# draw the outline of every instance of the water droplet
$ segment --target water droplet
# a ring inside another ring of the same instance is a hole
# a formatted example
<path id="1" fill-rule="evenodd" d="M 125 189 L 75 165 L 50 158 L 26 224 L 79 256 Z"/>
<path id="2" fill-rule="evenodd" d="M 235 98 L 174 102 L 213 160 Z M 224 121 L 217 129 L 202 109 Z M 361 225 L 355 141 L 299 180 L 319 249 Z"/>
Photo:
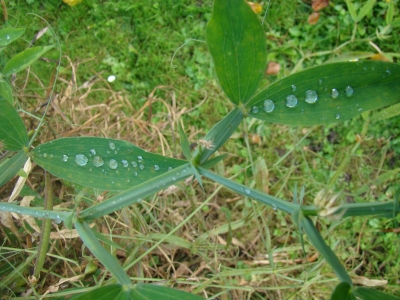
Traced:
<path id="1" fill-rule="evenodd" d="M 154 165 L 154 170 L 157 171 L 160 169 L 158 165 Z"/>
<path id="2" fill-rule="evenodd" d="M 320 84 L 322 84 L 323 80 L 321 79 L 319 79 L 318 82 Z"/>
<path id="3" fill-rule="evenodd" d="M 334 99 L 338 97 L 339 95 L 339 93 L 337 89 L 333 88 L 331 91 L 331 97 Z"/>
<path id="4" fill-rule="evenodd" d="M 341 115 L 340 114 L 336 114 L 335 119 L 338 119 L 336 120 L 340 119 Z"/>
<path id="5" fill-rule="evenodd" d="M 60 216 L 58 215 L 57 214 L 55 221 L 56 224 L 60 224 L 61 222 Z"/>
<path id="6" fill-rule="evenodd" d="M 348 86 L 347 86 L 345 90 L 345 93 L 347 97 L 348 97 L 352 96 L 354 91 L 352 87 Z"/>
<path id="7" fill-rule="evenodd" d="M 110 159 L 109 163 L 108 164 L 111 169 L 117 169 L 118 165 L 118 162 L 114 159 Z"/>
<path id="8" fill-rule="evenodd" d="M 286 97 L 286 106 L 290 108 L 291 108 L 295 107 L 298 103 L 298 100 L 296 96 L 294 95 L 290 95 Z"/>
<path id="9" fill-rule="evenodd" d="M 135 170 L 133 174 L 135 175 L 133 176 L 135 176 L 139 175 L 138 174 Z"/>
<path id="10" fill-rule="evenodd" d="M 144 165 L 142 164 L 139 165 L 140 170 L 143 170 L 144 169 Z"/>
<path id="11" fill-rule="evenodd" d="M 103 161 L 102 157 L 98 156 L 95 156 L 93 159 L 93 164 L 95 167 L 99 167 L 103 165 L 104 163 L 104 159 Z"/>
<path id="12" fill-rule="evenodd" d="M 175 181 L 176 179 L 176 177 L 172 177 L 172 180 Z"/>
<path id="13" fill-rule="evenodd" d="M 312 90 L 307 90 L 306 93 L 305 101 L 310 104 L 314 103 L 318 100 L 318 96 L 316 91 Z"/>
<path id="14" fill-rule="evenodd" d="M 47 157 L 47 153 L 45 153 L 44 152 L 43 157 Z"/>
<path id="15" fill-rule="evenodd" d="M 359 107 L 358 111 L 362 111 L 364 109 L 360 108 Z"/>
<path id="16" fill-rule="evenodd" d="M 264 103 L 264 108 L 265 112 L 269 113 L 273 111 L 275 107 L 275 106 L 273 101 L 268 99 L 269 100 L 265 100 Z"/>
<path id="17" fill-rule="evenodd" d="M 391 71 L 390 70 L 386 70 L 387 75 L 391 75 Z"/>
<path id="18" fill-rule="evenodd" d="M 257 113 L 259 112 L 259 108 L 257 106 L 253 106 L 252 109 L 252 113 L 256 114 Z"/>
<path id="19" fill-rule="evenodd" d="M 141 203 L 142 202 L 142 198 L 140 198 L 136 200 L 138 201 L 136 202 Z"/>
<path id="20" fill-rule="evenodd" d="M 168 171 L 170 171 L 174 169 L 172 167 L 168 167 Z"/>
<path id="21" fill-rule="evenodd" d="M 111 150 L 115 150 L 115 144 L 113 142 L 109 142 L 109 147 Z"/>
<path id="22" fill-rule="evenodd" d="M 75 162 L 80 166 L 85 166 L 87 164 L 88 160 L 88 159 L 85 155 L 81 154 L 77 154 L 75 158 Z"/>
<path id="23" fill-rule="evenodd" d="M 127 160 L 122 160 L 121 162 L 123 166 L 124 168 L 125 166 L 125 168 L 129 166 L 129 164 Z"/>
<path id="24" fill-rule="evenodd" d="M 67 155 L 63 155 L 62 158 L 63 162 L 67 162 L 68 160 L 68 156 Z"/>
<path id="25" fill-rule="evenodd" d="M 7 34 L 6 37 L 7 40 L 10 40 L 10 35 Z"/>
<path id="26" fill-rule="evenodd" d="M 96 155 L 96 150 L 95 149 L 91 149 L 90 152 L 91 154 Z"/>
<path id="27" fill-rule="evenodd" d="M 292 91 L 296 91 L 297 88 L 296 85 L 291 85 Z"/>
<path id="28" fill-rule="evenodd" d="M 132 167 L 137 167 L 137 163 L 134 161 L 131 162 Z"/>
<path id="29" fill-rule="evenodd" d="M 251 190 L 247 188 L 245 189 L 245 193 L 249 195 L 251 192 Z"/>
<path id="30" fill-rule="evenodd" d="M 181 174 L 182 173 L 178 172 L 177 171 L 176 176 L 180 176 Z"/>
<path id="31" fill-rule="evenodd" d="M 143 157 L 141 156 L 136 157 L 138 158 L 138 162 L 141 162 L 143 159 Z"/>

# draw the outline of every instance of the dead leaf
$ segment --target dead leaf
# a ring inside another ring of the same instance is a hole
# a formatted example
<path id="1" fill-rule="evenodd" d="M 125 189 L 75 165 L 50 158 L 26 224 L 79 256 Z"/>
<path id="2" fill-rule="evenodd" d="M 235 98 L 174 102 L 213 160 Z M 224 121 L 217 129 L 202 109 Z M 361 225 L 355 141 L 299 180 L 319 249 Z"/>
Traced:
<path id="1" fill-rule="evenodd" d="M 374 60 L 381 61 L 390 62 L 390 61 L 385 55 L 381 53 L 377 53 L 370 57 L 370 60 Z"/>
<path id="2" fill-rule="evenodd" d="M 259 3 L 249 2 L 248 3 L 253 11 L 257 14 L 261 13 L 262 11 L 262 7 Z"/>
<path id="3" fill-rule="evenodd" d="M 266 72 L 267 75 L 277 75 L 279 73 L 280 69 L 280 64 L 276 62 L 269 62 L 268 65 Z"/>
<path id="4" fill-rule="evenodd" d="M 386 280 L 384 280 L 370 279 L 366 277 L 362 276 L 352 276 L 352 280 L 354 284 L 366 286 L 371 287 L 378 286 L 382 286 L 387 284 L 389 282 Z"/>
<path id="5" fill-rule="evenodd" d="M 318 21 L 320 16 L 320 13 L 318 12 L 313 12 L 313 13 L 309 15 L 308 19 L 308 23 L 311 25 L 315 25 Z"/>
<path id="6" fill-rule="evenodd" d="M 312 7 L 314 11 L 319 11 L 328 6 L 329 4 L 329 0 L 312 0 Z"/>

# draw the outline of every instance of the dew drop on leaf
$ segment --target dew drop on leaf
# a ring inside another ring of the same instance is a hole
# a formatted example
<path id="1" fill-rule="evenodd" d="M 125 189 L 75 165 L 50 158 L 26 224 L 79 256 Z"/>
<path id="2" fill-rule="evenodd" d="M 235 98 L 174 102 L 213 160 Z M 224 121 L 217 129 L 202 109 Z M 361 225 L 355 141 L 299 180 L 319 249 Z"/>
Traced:
<path id="1" fill-rule="evenodd" d="M 139 165 L 140 170 L 143 170 L 144 169 L 144 165 L 142 164 Z"/>
<path id="2" fill-rule="evenodd" d="M 63 155 L 62 158 L 63 162 L 67 162 L 68 160 L 68 156 L 67 155 Z"/>
<path id="3" fill-rule="evenodd" d="M 291 85 L 292 91 L 296 91 L 297 88 L 296 85 Z"/>
<path id="4" fill-rule="evenodd" d="M 123 166 L 124 168 L 125 166 L 125 168 L 129 166 L 129 164 L 127 160 L 122 160 L 121 162 Z"/>
<path id="5" fill-rule="evenodd" d="M 252 113 L 256 114 L 257 113 L 259 112 L 259 108 L 257 106 L 253 106 L 252 109 Z"/>
<path id="6" fill-rule="evenodd" d="M 6 37 L 7 40 L 10 40 L 10 35 L 7 34 Z"/>
<path id="7" fill-rule="evenodd" d="M 114 159 L 110 159 L 109 163 L 108 164 L 111 169 L 117 169 L 118 165 L 118 162 Z"/>
<path id="8" fill-rule="evenodd" d="M 345 90 L 345 93 L 347 97 L 348 97 L 352 96 L 354 91 L 352 87 L 348 86 L 347 86 Z"/>
<path id="9" fill-rule="evenodd" d="M 274 110 L 275 106 L 274 102 L 273 101 L 268 99 L 269 100 L 265 100 L 264 103 L 264 111 L 268 113 L 272 112 Z"/>
<path id="10" fill-rule="evenodd" d="M 334 99 L 338 97 L 339 95 L 339 93 L 337 89 L 333 88 L 331 91 L 331 97 Z"/>
<path id="11" fill-rule="evenodd" d="M 294 95 L 290 95 L 286 97 L 286 106 L 290 108 L 291 108 L 295 107 L 298 103 L 298 100 L 296 96 Z"/>
<path id="12" fill-rule="evenodd" d="M 137 167 L 137 163 L 134 161 L 131 162 L 132 167 Z"/>
<path id="13" fill-rule="evenodd" d="M 154 165 L 154 170 L 157 171 L 160 169 L 158 165 Z"/>
<path id="14" fill-rule="evenodd" d="M 168 167 L 168 171 L 170 171 L 174 169 L 172 167 Z"/>
<path id="15" fill-rule="evenodd" d="M 387 75 L 391 75 L 391 71 L 390 70 L 386 70 Z"/>
<path id="16" fill-rule="evenodd" d="M 87 164 L 88 160 L 88 159 L 85 155 L 81 154 L 77 154 L 75 158 L 75 162 L 80 166 L 85 166 Z"/>
<path id="17" fill-rule="evenodd" d="M 143 159 L 143 157 L 141 156 L 139 156 L 137 157 L 139 162 L 141 162 Z"/>
<path id="18" fill-rule="evenodd" d="M 308 90 L 304 93 L 306 93 L 305 101 L 310 104 L 314 103 L 318 100 L 318 96 L 316 91 L 312 90 Z"/>
<path id="19" fill-rule="evenodd" d="M 340 119 L 341 115 L 340 114 L 336 114 L 335 119 L 338 119 L 336 120 Z"/>
<path id="20" fill-rule="evenodd" d="M 245 193 L 249 195 L 251 192 L 251 190 L 247 188 L 245 189 Z"/>
<path id="21" fill-rule="evenodd" d="M 111 150 L 115 150 L 115 144 L 113 142 L 109 142 L 109 147 Z"/>
<path id="22" fill-rule="evenodd" d="M 103 165 L 104 163 L 104 159 L 103 161 L 102 157 L 98 156 L 95 156 L 93 159 L 93 164 L 95 167 L 99 167 Z"/>
<path id="23" fill-rule="evenodd" d="M 94 149 L 90 149 L 90 153 L 94 155 L 96 155 L 96 150 Z"/>
<path id="24" fill-rule="evenodd" d="M 43 157 L 47 157 L 47 153 L 45 153 L 44 152 Z"/>
<path id="25" fill-rule="evenodd" d="M 135 175 L 133 176 L 135 176 L 139 175 L 138 174 L 135 170 L 133 174 Z"/>

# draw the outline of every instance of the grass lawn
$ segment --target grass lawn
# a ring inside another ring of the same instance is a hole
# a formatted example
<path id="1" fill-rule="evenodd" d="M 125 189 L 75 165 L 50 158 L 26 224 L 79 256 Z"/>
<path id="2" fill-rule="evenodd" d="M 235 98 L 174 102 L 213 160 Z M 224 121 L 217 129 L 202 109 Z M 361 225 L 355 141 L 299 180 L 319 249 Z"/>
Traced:
<path id="1" fill-rule="evenodd" d="M 94 136 L 124 139 L 145 150 L 182 159 L 177 123 L 182 121 L 190 143 L 196 143 L 233 108 L 218 85 L 205 40 L 205 27 L 212 14 L 212 0 L 114 1 L 85 0 L 72 8 L 61 1 L 6 1 L 10 26 L 27 28 L 24 36 L 0 53 L 0 67 L 16 53 L 27 48 L 39 31 L 49 26 L 46 32 L 35 41 L 35 45 L 56 45 L 42 59 L 12 79 L 15 96 L 28 131 L 34 130 L 50 95 L 52 102 L 43 127 L 34 146 L 56 138 L 76 136 Z M 139 203 L 94 221 L 95 228 L 115 244 L 103 244 L 125 266 L 133 282 L 149 282 L 176 288 L 214 299 L 328 299 L 339 281 L 330 267 L 299 231 L 290 216 L 223 188 L 213 182 L 204 180 L 204 192 L 196 181 L 188 181 L 163 191 Z M 341 203 L 388 201 L 394 199 L 396 189 L 400 184 L 400 115 L 381 119 L 378 114 L 366 112 L 354 119 L 333 125 L 306 127 L 290 127 L 247 118 L 219 152 L 229 155 L 213 168 L 216 173 L 291 202 L 295 188 L 305 187 L 304 204 L 312 204 L 317 194 L 326 188 L 339 196 Z M 314 12 L 310 1 L 272 0 L 263 24 L 268 44 L 267 58 L 278 67 L 263 78 L 265 86 L 296 71 L 328 62 L 355 59 L 374 59 L 400 62 L 400 37 L 399 0 L 379 0 L 356 25 L 344 1 L 333 1 L 319 12 L 319 21 L 309 25 L 309 16 Z M 56 290 L 69 294 L 107 283 L 110 275 L 78 238 L 67 238 L 63 224 L 53 223 L 51 245 L 40 277 L 34 285 L 31 276 L 38 245 L 38 231 L 26 221 L 14 219 L 12 225 L 1 227 L 0 236 L 0 293 L 5 298 L 36 299 L 47 292 L 47 298 Z M 360 217 L 334 219 L 318 218 L 317 226 L 325 240 L 339 258 L 355 282 L 400 296 L 400 252 L 399 226 L 400 216 L 386 218 Z M 86 188 L 52 177 L 56 208 L 82 208 L 109 198 L 114 193 Z M 44 189 L 44 170 L 35 165 L 19 196 L 35 196 L 32 206 L 43 206 Z M 17 182 L 16 177 L 0 189 L 1 200 L 6 202 Z M 394 26 L 387 28 L 387 13 L 390 1 L 394 2 Z M 365 1 L 353 1 L 357 13 Z M 262 1 L 261 20 L 268 6 L 266 1 Z M 61 63 L 56 76 L 56 66 L 61 52 Z M 152 246 L 161 240 L 161 245 L 152 250 Z M 171 237 L 167 234 L 179 226 Z M 112 74 L 116 81 L 107 80 Z M 200 211 L 190 216 L 200 206 Z"/>

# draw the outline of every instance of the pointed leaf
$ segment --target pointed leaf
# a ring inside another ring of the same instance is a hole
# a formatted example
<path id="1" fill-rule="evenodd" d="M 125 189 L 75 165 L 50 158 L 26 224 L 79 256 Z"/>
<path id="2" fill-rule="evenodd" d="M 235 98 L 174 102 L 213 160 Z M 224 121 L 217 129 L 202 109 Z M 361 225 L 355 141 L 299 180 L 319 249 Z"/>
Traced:
<path id="1" fill-rule="evenodd" d="M 46 52 L 53 48 L 53 46 L 41 46 L 29 48 L 18 54 L 12 57 L 6 64 L 3 70 L 3 74 L 6 76 L 16 73 L 28 67 L 42 56 Z"/>
<path id="2" fill-rule="evenodd" d="M 199 300 L 203 298 L 196 295 L 175 289 L 170 288 L 158 285 L 150 284 L 136 284 L 131 292 L 131 299 L 142 299 L 157 300 L 161 299 L 166 300 Z"/>
<path id="3" fill-rule="evenodd" d="M 266 38 L 259 19 L 246 2 L 242 0 L 216 0 L 214 3 L 214 9 L 212 17 L 206 28 L 206 41 L 214 62 L 216 73 L 221 87 L 229 99 L 235 104 L 242 103 L 246 103 L 255 92 L 258 87 L 266 69 Z"/>
<path id="4" fill-rule="evenodd" d="M 390 300 L 400 300 L 400 297 L 394 296 L 374 289 L 362 287 L 357 287 L 354 292 L 354 294 L 358 297 L 363 300 L 375 300 L 379 299 Z"/>
<path id="5" fill-rule="evenodd" d="M 360 10 L 360 11 L 358 15 L 357 20 L 356 22 L 360 22 L 372 9 L 375 4 L 376 0 L 368 0 L 363 6 Z"/>
<path id="6" fill-rule="evenodd" d="M 5 28 L 0 30 L 0 47 L 4 47 L 8 45 L 15 40 L 22 36 L 25 31 L 25 28 L 16 28 L 8 27 L 10 28 Z"/>
<path id="7" fill-rule="evenodd" d="M 356 10 L 353 3 L 352 4 L 352 0 L 345 0 L 346 3 L 350 14 L 354 22 L 357 22 L 358 19 Z"/>
<path id="8" fill-rule="evenodd" d="M 365 111 L 379 108 L 400 102 L 400 65 L 396 64 L 376 61 L 333 63 L 311 68 L 289 76 L 276 82 L 253 98 L 248 105 L 250 116 L 267 121 L 290 125 L 297 125 L 308 126 L 339 122 L 355 117 Z"/>
<path id="9" fill-rule="evenodd" d="M 349 283 L 345 282 L 341 282 L 336 286 L 334 291 L 331 296 L 331 300 L 356 300 L 356 298 L 353 294 L 352 291 L 352 287 Z"/>
<path id="10" fill-rule="evenodd" d="M 133 145 L 126 141 L 105 138 L 89 137 L 76 137 L 59 139 L 43 144 L 35 148 L 32 152 L 32 158 L 36 163 L 56 176 L 79 184 L 88 187 L 106 190 L 124 190 L 157 176 L 186 163 L 185 161 L 170 158 L 148 152 Z"/>
<path id="11" fill-rule="evenodd" d="M 12 93 L 12 89 L 8 82 L 4 81 L 0 79 L 0 98 L 3 98 L 9 102 L 13 105 L 14 103 L 14 101 Z"/>
<path id="12" fill-rule="evenodd" d="M 0 131 L 0 149 L 15 151 L 23 150 L 23 148 L 28 146 L 28 135 L 22 119 L 14 108 L 7 100 L 0 98 L 0 118 L 1 122 Z"/>
<path id="13" fill-rule="evenodd" d="M 1 187 L 10 180 L 13 176 L 17 174 L 17 173 L 24 165 L 27 159 L 26 155 L 23 151 L 19 151 L 18 153 L 11 157 L 11 155 L 8 156 L 3 159 L 0 164 L 0 187 Z"/>
<path id="14" fill-rule="evenodd" d="M 191 152 L 189 142 L 187 137 L 182 127 L 181 123 L 178 122 L 178 128 L 179 132 L 182 151 L 184 155 L 187 160 L 191 160 Z"/>
<path id="15" fill-rule="evenodd" d="M 123 285 L 117 284 L 112 284 L 114 285 L 109 285 L 98 288 L 96 288 L 88 292 L 74 296 L 74 297 L 70 298 L 70 300 L 90 300 L 94 299 L 99 300 L 127 300 L 131 299 L 130 297 L 129 290 L 127 291 L 124 287 Z"/>

